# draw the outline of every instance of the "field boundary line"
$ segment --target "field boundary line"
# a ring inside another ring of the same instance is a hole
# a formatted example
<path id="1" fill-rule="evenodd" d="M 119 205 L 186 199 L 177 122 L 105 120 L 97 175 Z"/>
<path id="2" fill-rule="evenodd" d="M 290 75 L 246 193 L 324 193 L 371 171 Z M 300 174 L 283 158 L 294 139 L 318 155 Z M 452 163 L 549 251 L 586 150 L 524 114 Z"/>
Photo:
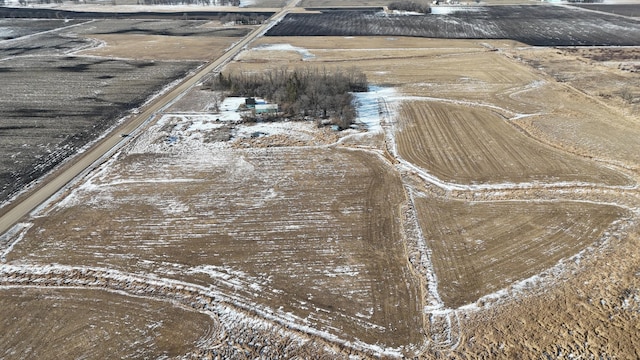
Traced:
<path id="1" fill-rule="evenodd" d="M 299 336 L 319 338 L 329 344 L 338 345 L 369 355 L 399 357 L 398 349 L 385 348 L 358 340 L 351 341 L 342 339 L 337 335 L 316 329 L 311 325 L 305 325 L 306 321 L 290 313 L 278 314 L 272 309 L 227 294 L 221 290 L 178 280 L 125 272 L 116 270 L 93 267 L 81 267 L 62 265 L 24 265 L 0 264 L 0 288 L 7 286 L 45 288 L 54 288 L 69 287 L 83 289 L 107 289 L 113 291 L 119 291 L 136 296 L 147 296 L 154 299 L 165 299 L 179 303 L 195 309 L 208 311 L 218 316 L 229 310 L 235 311 L 243 316 L 279 326 L 285 330 Z"/>
<path id="2" fill-rule="evenodd" d="M 91 23 L 97 20 L 87 20 L 79 23 L 66 26 L 43 31 L 31 34 L 29 34 L 19 37 L 11 39 L 0 40 L 0 44 L 23 40 L 26 39 L 44 34 L 52 33 L 65 30 L 71 28 Z M 49 20 L 55 20 L 54 18 Z M 59 20 L 63 21 L 60 19 L 56 19 Z"/>

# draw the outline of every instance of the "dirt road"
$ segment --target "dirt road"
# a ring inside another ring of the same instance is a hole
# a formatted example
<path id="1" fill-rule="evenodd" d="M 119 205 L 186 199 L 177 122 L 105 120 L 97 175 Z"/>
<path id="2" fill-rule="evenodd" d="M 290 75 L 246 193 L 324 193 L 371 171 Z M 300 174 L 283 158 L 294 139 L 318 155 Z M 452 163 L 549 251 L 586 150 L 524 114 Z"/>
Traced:
<path id="1" fill-rule="evenodd" d="M 4 233 L 22 218 L 48 199 L 84 171 L 98 163 L 115 150 L 125 143 L 127 139 L 122 137 L 122 134 L 130 134 L 156 113 L 161 110 L 211 72 L 219 69 L 238 54 L 251 42 L 265 33 L 268 29 L 279 21 L 290 11 L 294 8 L 299 0 L 291 0 L 288 4 L 277 12 L 265 23 L 250 33 L 219 58 L 211 62 L 191 77 L 186 79 L 176 87 L 149 104 L 141 113 L 130 120 L 86 152 L 72 160 L 72 165 L 67 165 L 63 171 L 56 172 L 44 179 L 43 184 L 37 187 L 25 196 L 23 196 L 8 206 L 9 210 L 0 216 L 0 234 Z"/>

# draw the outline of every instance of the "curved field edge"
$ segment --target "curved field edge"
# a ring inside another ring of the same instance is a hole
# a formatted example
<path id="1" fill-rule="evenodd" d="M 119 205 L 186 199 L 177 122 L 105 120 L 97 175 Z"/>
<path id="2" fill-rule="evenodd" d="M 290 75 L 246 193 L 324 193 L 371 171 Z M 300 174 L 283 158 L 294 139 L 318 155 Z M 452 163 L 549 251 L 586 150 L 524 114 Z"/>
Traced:
<path id="1" fill-rule="evenodd" d="M 398 152 L 401 157 L 444 181 L 463 184 L 489 183 L 554 183 L 601 184 L 616 186 L 630 186 L 630 179 L 621 173 L 588 160 L 545 145 L 523 134 L 498 115 L 487 110 L 461 105 L 428 101 L 412 101 L 401 103 L 398 119 L 399 125 L 395 135 Z"/>
<path id="2" fill-rule="evenodd" d="M 172 358 L 191 353 L 202 338 L 216 322 L 209 316 L 162 301 L 132 297 L 107 291 L 65 288 L 5 287 L 0 286 L 0 325 L 4 332 L 0 339 L 0 357 L 12 357 L 18 354 L 23 357 L 44 359 L 81 358 L 130 358 L 139 356 Z"/>
<path id="3" fill-rule="evenodd" d="M 73 328 L 74 338 L 67 336 L 62 339 L 71 343 L 75 340 L 90 336 L 96 331 L 106 339 L 101 343 L 90 343 L 92 350 L 82 351 L 87 344 L 76 346 L 78 352 L 87 353 L 105 351 L 118 352 L 111 347 L 119 341 L 121 325 L 138 325 L 139 322 L 157 320 L 149 324 L 145 338 L 141 342 L 127 343 L 123 350 L 134 352 L 133 357 L 145 356 L 155 350 L 145 345 L 160 342 L 163 346 L 168 342 L 164 337 L 168 331 L 190 327 L 195 324 L 189 316 L 179 316 L 179 326 L 173 326 L 173 320 L 184 311 L 210 319 L 204 325 L 191 330 L 186 330 L 187 335 L 195 330 L 199 336 L 186 353 L 179 354 L 173 358 L 218 358 L 261 357 L 277 359 L 282 354 L 307 358 L 312 354 L 334 358 L 345 358 L 350 354 L 363 352 L 368 355 L 380 349 L 365 349 L 359 345 L 341 343 L 337 346 L 323 341 L 321 333 L 311 339 L 300 329 L 250 306 L 240 307 L 229 303 L 230 298 L 203 287 L 156 277 L 124 273 L 108 269 L 31 264 L 27 265 L 0 265 L 0 283 L 3 289 L 20 291 L 27 294 L 35 293 L 35 297 L 46 307 L 50 299 L 66 300 L 60 293 L 72 292 L 76 296 L 70 305 L 78 310 L 80 315 L 95 314 L 95 319 L 90 315 L 78 320 L 72 311 L 66 311 L 65 316 L 51 316 L 47 324 L 54 328 L 48 332 L 55 336 L 58 328 L 66 330 L 65 324 L 77 320 Z M 104 299 L 130 305 L 95 309 L 91 305 L 101 305 Z M 128 313 L 129 308 L 136 310 L 142 306 L 144 315 L 140 320 Z M 130 333 L 139 334 L 143 332 L 137 328 L 127 329 L 125 341 L 136 340 Z M 86 294 L 95 295 L 100 300 L 96 303 L 87 302 Z M 177 349 L 173 347 L 158 357 L 165 358 Z M 54 313 L 57 308 L 67 309 L 64 304 L 53 303 Z M 115 324 L 109 320 L 119 317 L 125 320 Z M 170 321 L 163 320 L 164 311 L 172 317 Z M 44 347 L 60 345 L 44 341 Z M 160 328 L 165 322 L 169 324 L 168 330 Z M 179 338 L 182 334 L 173 333 L 167 335 Z M 31 320 L 27 314 L 22 314 L 24 319 Z M 53 349 L 50 354 L 57 355 L 57 350 Z M 93 320 L 87 326 L 86 319 Z"/>
<path id="4" fill-rule="evenodd" d="M 553 266 L 562 259 L 571 257 L 598 240 L 613 222 L 629 215 L 628 211 L 616 206 L 570 201 L 536 202 L 517 201 L 491 202 L 470 202 L 421 197 L 415 197 L 415 203 L 423 233 L 432 255 L 433 264 L 438 281 L 438 293 L 447 307 L 455 308 L 474 302 L 484 296 L 506 287 L 513 283 L 533 276 Z"/>
<path id="5" fill-rule="evenodd" d="M 637 224 L 623 225 L 624 231 L 619 237 L 609 239 L 596 251 L 586 254 L 570 264 L 571 271 L 564 275 L 548 277 L 553 286 L 547 286 L 543 292 L 530 289 L 519 296 L 517 301 L 508 301 L 496 306 L 486 306 L 480 311 L 467 312 L 460 318 L 467 337 L 455 351 L 448 356 L 452 359 L 484 358 L 490 354 L 496 358 L 535 358 L 542 357 L 555 358 L 560 353 L 577 358 L 636 358 L 638 354 L 640 311 L 640 273 L 638 269 L 640 251 Z"/>
<path id="6" fill-rule="evenodd" d="M 203 151 L 180 154 L 179 143 L 167 153 L 133 153 L 120 155 L 46 216 L 36 219 L 7 257 L 7 262 L 22 261 L 80 266 L 98 266 L 132 273 L 143 272 L 215 288 L 238 299 L 292 319 L 296 323 L 352 341 L 360 341 L 413 353 L 423 342 L 422 296 L 419 280 L 411 273 L 401 236 L 400 206 L 406 200 L 398 174 L 377 156 L 365 152 L 326 148 L 297 148 Z"/>

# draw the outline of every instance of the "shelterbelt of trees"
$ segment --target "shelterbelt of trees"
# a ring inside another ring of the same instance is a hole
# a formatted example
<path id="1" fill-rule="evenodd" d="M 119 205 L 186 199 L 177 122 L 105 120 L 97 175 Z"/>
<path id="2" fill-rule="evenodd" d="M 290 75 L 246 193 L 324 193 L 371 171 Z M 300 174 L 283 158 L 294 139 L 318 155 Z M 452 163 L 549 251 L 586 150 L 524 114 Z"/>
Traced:
<path id="1" fill-rule="evenodd" d="M 220 73 L 208 81 L 205 86 L 215 91 L 221 91 L 231 96 L 260 97 L 270 102 L 278 104 L 281 116 L 296 120 L 308 119 L 310 116 L 320 123 L 328 122 L 337 125 L 343 129 L 348 128 L 353 122 L 356 116 L 355 104 L 353 102 L 353 92 L 368 92 L 368 84 L 366 74 L 354 67 L 346 69 L 338 68 L 329 70 L 325 68 L 309 67 L 290 69 L 284 67 L 279 69 L 274 69 L 259 73 L 246 73 L 242 72 L 227 74 Z"/>

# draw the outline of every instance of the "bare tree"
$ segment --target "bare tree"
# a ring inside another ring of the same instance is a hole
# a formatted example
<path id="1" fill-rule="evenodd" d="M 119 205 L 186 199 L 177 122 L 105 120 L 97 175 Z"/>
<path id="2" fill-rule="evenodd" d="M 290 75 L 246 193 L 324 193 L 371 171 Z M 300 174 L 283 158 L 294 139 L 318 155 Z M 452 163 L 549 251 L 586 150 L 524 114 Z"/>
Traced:
<path id="1" fill-rule="evenodd" d="M 362 72 L 355 68 L 344 69 L 338 68 L 330 71 L 326 68 L 308 67 L 290 70 L 283 67 L 278 69 L 272 69 L 261 74 L 249 73 L 243 73 L 226 75 L 220 74 L 207 83 L 208 87 L 216 91 L 224 90 L 238 96 L 259 97 L 278 103 L 284 116 L 291 118 L 305 118 L 309 115 L 319 119 L 322 124 L 322 119 L 326 119 L 342 128 L 347 128 L 353 121 L 355 117 L 351 92 L 362 92 L 368 90 L 366 75 Z"/>

